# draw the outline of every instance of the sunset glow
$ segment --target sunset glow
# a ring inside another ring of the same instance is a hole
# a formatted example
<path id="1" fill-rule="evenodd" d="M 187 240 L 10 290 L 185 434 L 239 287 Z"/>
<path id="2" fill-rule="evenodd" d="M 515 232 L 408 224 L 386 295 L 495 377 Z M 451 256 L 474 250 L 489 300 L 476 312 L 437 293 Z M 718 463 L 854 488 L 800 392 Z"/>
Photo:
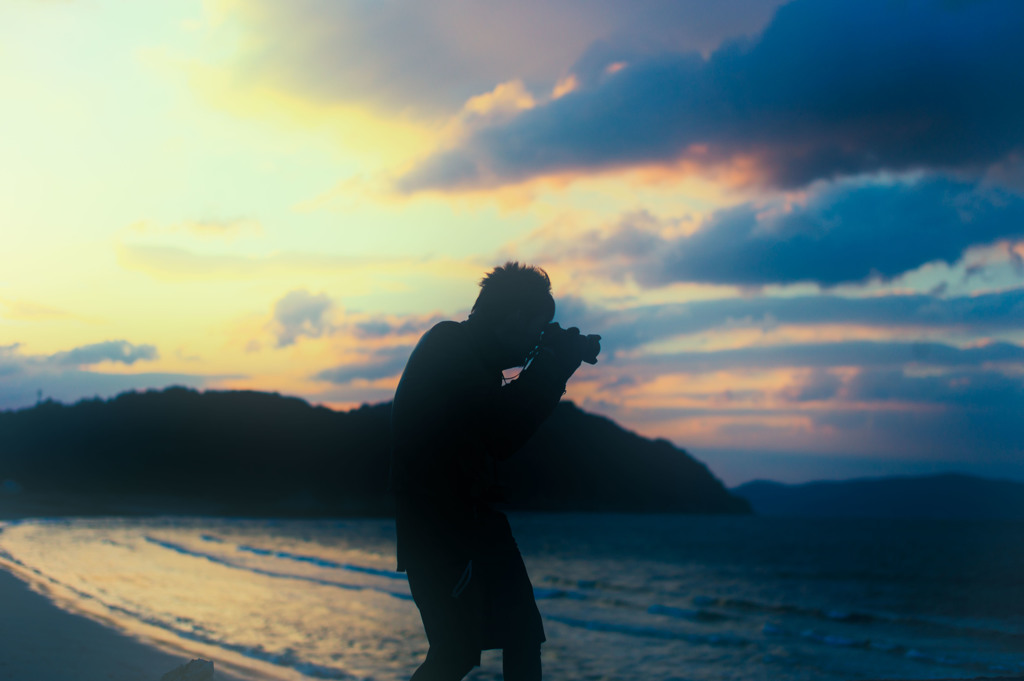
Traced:
<path id="1" fill-rule="evenodd" d="M 525 2 L 517 11 L 443 1 L 396 11 L 357 2 L 192 0 L 148 2 L 17 0 L 0 5 L 0 158 L 0 409 L 23 409 L 48 398 L 64 402 L 173 385 L 280 392 L 339 409 L 390 400 L 407 356 L 421 334 L 440 319 L 465 319 L 484 271 L 511 258 L 541 266 L 551 274 L 561 324 L 604 336 L 602 361 L 580 370 L 566 397 L 647 436 L 671 438 L 732 485 L 762 474 L 791 482 L 826 476 L 830 460 L 844 459 L 835 477 L 942 469 L 1024 479 L 1024 139 L 1020 131 L 1023 10 L 1015 3 L 825 3 L 767 0 L 671 5 L 626 21 L 630 4 Z M 866 17 L 895 29 L 868 37 L 855 30 Z"/>

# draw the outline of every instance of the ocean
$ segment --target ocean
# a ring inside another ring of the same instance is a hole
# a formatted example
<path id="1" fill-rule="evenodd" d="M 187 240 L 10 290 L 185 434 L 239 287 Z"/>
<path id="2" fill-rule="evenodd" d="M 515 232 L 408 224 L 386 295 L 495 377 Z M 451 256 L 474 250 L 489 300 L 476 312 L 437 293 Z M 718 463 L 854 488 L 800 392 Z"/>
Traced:
<path id="1" fill-rule="evenodd" d="M 603 514 L 510 514 L 510 520 L 531 575 L 548 638 L 542 652 L 546 679 L 649 681 L 784 679 L 802 680 L 917 679 L 1024 674 L 1024 523 L 920 520 L 811 520 L 753 517 Z M 0 524 L 0 562 L 65 608 L 91 616 L 115 628 L 201 656 L 252 668 L 279 680 L 354 679 L 407 680 L 428 648 L 404 575 L 394 572 L 394 522 L 386 520 L 257 520 L 170 518 L 39 519 Z M 468 679 L 500 679 L 500 653 L 493 651 Z"/>

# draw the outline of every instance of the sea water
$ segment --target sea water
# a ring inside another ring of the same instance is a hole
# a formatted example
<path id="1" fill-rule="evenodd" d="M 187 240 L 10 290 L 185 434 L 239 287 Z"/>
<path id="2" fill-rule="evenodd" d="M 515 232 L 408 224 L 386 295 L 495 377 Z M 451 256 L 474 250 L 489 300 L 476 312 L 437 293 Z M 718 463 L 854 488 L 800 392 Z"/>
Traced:
<path id="1" fill-rule="evenodd" d="M 709 679 L 920 679 L 1024 674 L 1024 523 L 933 521 L 820 520 L 664 515 L 576 514 L 513 514 L 509 517 L 534 584 L 548 639 L 542 650 L 546 679 L 675 681 Z M 62 605 L 137 636 L 280 679 L 407 679 L 425 655 L 427 644 L 404 574 L 394 572 L 394 524 L 386 520 L 247 520 L 208 518 L 106 519 L 33 519 L 0 525 L 0 562 Z M 500 679 L 500 653 L 488 652 L 470 679 Z"/>

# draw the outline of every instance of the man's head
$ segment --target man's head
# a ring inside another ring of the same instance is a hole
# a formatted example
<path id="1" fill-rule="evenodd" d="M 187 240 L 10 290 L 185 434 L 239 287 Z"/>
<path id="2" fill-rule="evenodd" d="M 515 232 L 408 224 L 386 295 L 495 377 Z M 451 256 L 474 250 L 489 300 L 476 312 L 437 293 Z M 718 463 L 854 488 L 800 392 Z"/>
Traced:
<path id="1" fill-rule="evenodd" d="M 480 292 L 470 314 L 470 320 L 494 331 L 503 347 L 503 363 L 508 363 L 506 367 L 515 366 L 525 360 L 526 355 L 537 343 L 544 326 L 554 318 L 555 305 L 548 276 L 542 269 L 510 261 L 493 269 L 480 282 Z"/>

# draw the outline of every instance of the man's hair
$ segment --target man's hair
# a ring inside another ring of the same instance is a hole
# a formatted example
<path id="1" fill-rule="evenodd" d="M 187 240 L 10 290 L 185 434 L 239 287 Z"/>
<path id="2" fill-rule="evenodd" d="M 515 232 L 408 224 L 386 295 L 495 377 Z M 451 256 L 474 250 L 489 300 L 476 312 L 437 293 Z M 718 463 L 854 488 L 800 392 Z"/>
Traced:
<path id="1" fill-rule="evenodd" d="M 550 279 L 544 270 L 533 266 L 523 265 L 514 261 L 508 261 L 505 265 L 496 267 L 483 278 L 480 283 L 481 290 L 471 311 L 470 317 L 490 322 L 498 320 L 502 315 L 514 313 L 518 310 L 525 318 L 543 314 L 548 321 L 554 317 L 555 307 L 551 291 Z"/>

